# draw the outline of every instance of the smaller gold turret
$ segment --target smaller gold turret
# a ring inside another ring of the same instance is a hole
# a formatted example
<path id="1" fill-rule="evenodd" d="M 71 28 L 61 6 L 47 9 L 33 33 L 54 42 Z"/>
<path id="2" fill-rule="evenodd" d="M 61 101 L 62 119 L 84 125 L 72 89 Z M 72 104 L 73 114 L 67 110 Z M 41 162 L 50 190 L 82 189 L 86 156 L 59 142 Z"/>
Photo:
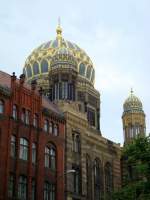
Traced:
<path id="1" fill-rule="evenodd" d="M 124 134 L 124 142 L 125 144 L 130 142 L 131 141 L 139 135 L 143 135 L 144 136 L 146 131 L 145 116 L 145 112 L 144 114 L 142 103 L 138 97 L 134 95 L 133 89 L 132 88 L 129 96 L 125 101 L 123 107 L 124 111 L 122 117 L 123 126 Z"/>

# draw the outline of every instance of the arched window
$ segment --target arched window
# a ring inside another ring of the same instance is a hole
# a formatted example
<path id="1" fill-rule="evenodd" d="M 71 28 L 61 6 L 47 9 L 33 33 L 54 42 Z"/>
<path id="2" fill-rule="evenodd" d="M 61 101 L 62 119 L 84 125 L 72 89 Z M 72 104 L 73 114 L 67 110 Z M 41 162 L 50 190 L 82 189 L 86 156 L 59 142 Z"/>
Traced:
<path id="1" fill-rule="evenodd" d="M 95 159 L 94 164 L 94 199 L 97 200 L 101 200 L 102 198 L 103 185 L 102 176 L 102 170 L 101 163 L 99 159 Z"/>
<path id="2" fill-rule="evenodd" d="M 13 114 L 12 112 L 13 116 L 13 119 L 17 119 L 17 106 L 15 105 L 13 105 Z"/>
<path id="3" fill-rule="evenodd" d="M 0 100 L 0 114 L 3 114 L 4 112 L 4 101 L 2 100 Z"/>
<path id="4" fill-rule="evenodd" d="M 56 196 L 55 198 L 56 195 L 56 191 L 55 187 L 56 189 L 55 184 L 50 183 L 46 181 L 44 184 L 44 200 L 55 200 Z"/>
<path id="5" fill-rule="evenodd" d="M 29 65 L 26 67 L 27 73 L 28 78 L 32 77 L 32 73 L 31 66 Z"/>
<path id="6" fill-rule="evenodd" d="M 16 137 L 13 135 L 11 135 L 11 147 L 10 151 L 11 157 L 16 157 Z"/>
<path id="7" fill-rule="evenodd" d="M 89 80 L 90 79 L 91 73 L 91 68 L 92 70 L 91 66 L 88 66 L 87 69 L 86 76 Z"/>
<path id="8" fill-rule="evenodd" d="M 87 110 L 87 115 L 88 121 L 91 126 L 95 126 L 96 119 L 95 114 L 95 110 L 88 107 Z"/>
<path id="9" fill-rule="evenodd" d="M 58 134 L 58 125 L 56 123 L 54 126 L 54 136 L 57 136 Z"/>
<path id="10" fill-rule="evenodd" d="M 36 128 L 38 128 L 38 115 L 36 114 L 34 114 L 33 119 L 33 126 Z"/>
<path id="11" fill-rule="evenodd" d="M 37 62 L 36 61 L 33 65 L 33 71 L 34 75 L 40 74 L 39 73 L 39 66 Z"/>
<path id="12" fill-rule="evenodd" d="M 85 75 L 85 66 L 82 62 L 79 67 L 79 74 L 83 76 Z"/>
<path id="13" fill-rule="evenodd" d="M 51 121 L 49 124 L 49 133 L 52 134 L 53 132 L 53 123 Z"/>
<path id="14" fill-rule="evenodd" d="M 36 161 L 36 144 L 34 143 L 32 143 L 32 163 L 34 163 L 35 165 Z"/>
<path id="15" fill-rule="evenodd" d="M 72 150 L 77 153 L 80 153 L 80 135 L 77 133 L 73 133 L 72 136 Z"/>
<path id="16" fill-rule="evenodd" d="M 89 156 L 90 155 L 86 155 L 86 179 L 87 183 L 86 181 L 87 185 L 86 183 L 87 189 L 87 199 L 90 200 L 91 200 L 92 196 L 92 175 L 91 164 L 91 160 Z"/>
<path id="17" fill-rule="evenodd" d="M 28 156 L 29 146 L 27 139 L 23 138 L 20 138 L 20 149 L 19 158 L 24 160 L 28 160 Z"/>
<path id="18" fill-rule="evenodd" d="M 18 190 L 18 195 L 19 199 L 21 199 L 26 200 L 27 198 L 27 177 L 25 176 L 21 176 L 19 177 Z"/>
<path id="19" fill-rule="evenodd" d="M 75 139 L 75 152 L 80 153 L 80 138 L 79 134 L 76 134 Z"/>
<path id="20" fill-rule="evenodd" d="M 54 146 L 52 145 L 48 146 L 46 146 L 45 149 L 45 167 L 47 167 L 51 169 L 51 170 L 55 170 L 56 168 L 56 151 Z"/>
<path id="21" fill-rule="evenodd" d="M 93 68 L 91 79 L 92 84 L 93 83 L 95 78 L 95 70 Z"/>
<path id="22" fill-rule="evenodd" d="M 105 193 L 109 196 L 107 197 L 111 197 L 111 194 L 113 190 L 113 182 L 112 167 L 111 165 L 108 161 L 105 166 Z"/>
<path id="23" fill-rule="evenodd" d="M 42 60 L 41 65 L 41 72 L 44 73 L 48 72 L 48 62 L 46 60 Z"/>
<path id="24" fill-rule="evenodd" d="M 46 118 L 44 121 L 44 131 L 47 132 L 49 131 L 49 122 Z"/>

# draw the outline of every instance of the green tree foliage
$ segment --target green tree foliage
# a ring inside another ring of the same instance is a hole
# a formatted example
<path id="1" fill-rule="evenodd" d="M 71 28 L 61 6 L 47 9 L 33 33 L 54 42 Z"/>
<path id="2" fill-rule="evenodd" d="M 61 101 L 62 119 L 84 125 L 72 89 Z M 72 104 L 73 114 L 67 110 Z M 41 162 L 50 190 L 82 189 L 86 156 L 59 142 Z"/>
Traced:
<path id="1" fill-rule="evenodd" d="M 123 148 L 122 157 L 124 167 L 125 171 L 126 172 L 124 178 L 123 176 L 124 183 L 122 188 L 118 191 L 113 194 L 113 200 L 150 200 L 150 136 L 146 137 L 140 137 L 136 138 L 133 142 L 127 145 Z"/>

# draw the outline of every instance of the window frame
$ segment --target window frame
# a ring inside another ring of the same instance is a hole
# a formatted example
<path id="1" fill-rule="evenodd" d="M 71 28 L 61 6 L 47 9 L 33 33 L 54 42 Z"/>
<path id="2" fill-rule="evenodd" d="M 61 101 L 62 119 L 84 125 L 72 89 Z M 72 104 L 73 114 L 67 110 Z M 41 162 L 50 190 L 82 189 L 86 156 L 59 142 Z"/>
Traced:
<path id="1" fill-rule="evenodd" d="M 19 147 L 19 159 L 26 161 L 28 161 L 29 155 L 29 143 L 27 139 L 22 137 L 20 138 Z"/>
<path id="2" fill-rule="evenodd" d="M 18 118 L 18 112 L 17 105 L 15 104 L 13 104 L 12 112 L 12 116 L 14 120 L 17 120 Z"/>
<path id="3" fill-rule="evenodd" d="M 33 126 L 36 128 L 38 128 L 38 123 L 39 119 L 38 114 L 35 113 L 33 117 Z"/>
<path id="4" fill-rule="evenodd" d="M 46 200 L 55 200 L 56 196 L 56 185 L 54 183 L 50 183 L 47 181 L 45 181 L 44 184 L 44 190 L 43 199 Z"/>
<path id="5" fill-rule="evenodd" d="M 43 129 L 47 134 L 49 131 L 49 120 L 45 118 L 44 120 L 44 124 Z"/>
<path id="6" fill-rule="evenodd" d="M 15 177 L 13 173 L 10 173 L 9 177 L 8 188 L 8 197 L 12 198 L 14 196 L 15 188 Z"/>
<path id="7" fill-rule="evenodd" d="M 45 162 L 43 163 L 45 163 L 45 167 L 51 169 L 53 171 L 57 170 L 56 169 L 56 157 L 57 157 L 56 153 L 56 149 L 54 145 L 50 144 L 51 145 L 47 145 L 45 148 L 45 152 L 44 156 L 45 160 L 44 158 Z"/>
<path id="8" fill-rule="evenodd" d="M 10 144 L 11 142 L 10 147 L 10 154 L 12 158 L 15 158 L 16 156 L 16 136 L 15 135 L 11 135 L 11 139 Z"/>
<path id="9" fill-rule="evenodd" d="M 37 158 L 37 146 L 35 142 L 32 142 L 32 164 L 36 164 Z"/>
<path id="10" fill-rule="evenodd" d="M 27 186 L 28 188 L 27 177 L 23 175 L 21 175 L 19 176 L 18 185 L 18 196 L 20 199 L 27 200 L 27 188 L 28 190 Z"/>
<path id="11" fill-rule="evenodd" d="M 110 162 L 107 162 L 105 165 L 105 192 L 109 195 L 107 196 L 111 196 L 111 194 L 113 190 L 113 171 L 112 166 Z"/>
<path id="12" fill-rule="evenodd" d="M 4 101 L 5 100 L 0 99 L 0 114 L 4 114 L 4 109 L 5 105 L 3 104 L 5 104 Z"/>

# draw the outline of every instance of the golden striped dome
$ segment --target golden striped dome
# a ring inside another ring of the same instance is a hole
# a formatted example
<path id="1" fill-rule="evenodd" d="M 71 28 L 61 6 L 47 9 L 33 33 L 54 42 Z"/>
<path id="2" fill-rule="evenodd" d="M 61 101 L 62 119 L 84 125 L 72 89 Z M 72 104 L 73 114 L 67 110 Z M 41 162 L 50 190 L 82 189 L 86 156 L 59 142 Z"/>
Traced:
<path id="1" fill-rule="evenodd" d="M 143 112 L 143 108 L 142 103 L 138 97 L 133 94 L 133 90 L 131 90 L 131 94 L 129 96 L 125 101 L 123 106 L 124 108 L 124 112 Z"/>
<path id="2" fill-rule="evenodd" d="M 32 52 L 26 60 L 23 72 L 26 76 L 27 83 L 34 79 L 40 79 L 40 77 L 48 77 L 48 73 L 51 68 L 51 64 L 52 64 L 54 60 L 54 56 L 56 56 L 56 52 L 62 51 L 67 52 L 75 58 L 75 61 L 77 65 L 77 69 L 78 73 L 79 76 L 92 84 L 94 84 L 95 75 L 95 71 L 92 62 L 90 58 L 79 46 L 72 42 L 65 40 L 62 36 L 62 30 L 60 26 L 58 26 L 56 30 L 57 34 L 57 35 L 56 39 L 52 40 L 41 45 Z M 62 49 L 62 45 L 63 43 L 63 47 Z"/>

